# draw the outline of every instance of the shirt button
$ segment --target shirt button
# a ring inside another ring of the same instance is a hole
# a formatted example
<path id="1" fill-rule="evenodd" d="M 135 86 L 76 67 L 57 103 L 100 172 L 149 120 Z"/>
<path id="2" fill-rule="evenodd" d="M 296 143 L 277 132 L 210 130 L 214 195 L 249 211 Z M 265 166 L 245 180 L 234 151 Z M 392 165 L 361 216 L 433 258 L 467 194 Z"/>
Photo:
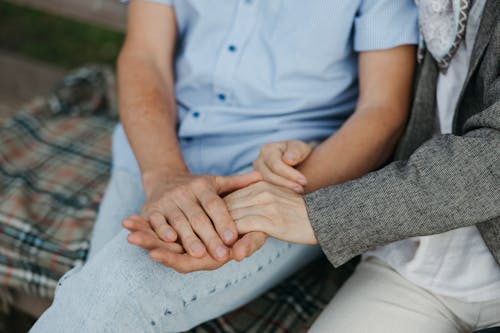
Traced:
<path id="1" fill-rule="evenodd" d="M 224 101 L 226 98 L 227 97 L 223 94 L 219 94 L 218 96 L 219 100 Z"/>
<path id="2" fill-rule="evenodd" d="M 199 118 L 200 114 L 199 112 L 193 112 L 192 115 L 194 118 Z"/>
<path id="3" fill-rule="evenodd" d="M 230 45 L 229 44 L 228 49 L 230 52 L 235 52 L 237 49 L 235 45 Z"/>

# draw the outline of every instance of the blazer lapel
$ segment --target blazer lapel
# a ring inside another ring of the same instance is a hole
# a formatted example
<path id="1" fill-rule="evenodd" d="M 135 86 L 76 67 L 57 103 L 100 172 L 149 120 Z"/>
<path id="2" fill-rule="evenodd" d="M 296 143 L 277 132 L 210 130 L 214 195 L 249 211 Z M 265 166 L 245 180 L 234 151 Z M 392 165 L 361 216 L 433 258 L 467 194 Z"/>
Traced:
<path id="1" fill-rule="evenodd" d="M 395 152 L 395 158 L 399 160 L 408 158 L 413 152 L 418 147 L 432 136 L 435 130 L 436 91 L 436 87 L 438 74 L 437 64 L 430 53 L 427 52 L 421 65 L 419 73 L 417 73 L 415 91 L 410 115 L 405 132 L 401 138 Z"/>
<path id="2" fill-rule="evenodd" d="M 460 96 L 455 111 L 455 119 L 453 125 L 455 129 L 458 110 L 458 106 L 460 105 L 467 87 L 471 78 L 477 69 L 481 59 L 491 38 L 491 33 L 493 26 L 496 22 L 496 16 L 500 2 L 499 0 L 488 0 L 483 11 L 480 25 L 471 55 L 471 59 L 467 75 L 461 90 Z"/>

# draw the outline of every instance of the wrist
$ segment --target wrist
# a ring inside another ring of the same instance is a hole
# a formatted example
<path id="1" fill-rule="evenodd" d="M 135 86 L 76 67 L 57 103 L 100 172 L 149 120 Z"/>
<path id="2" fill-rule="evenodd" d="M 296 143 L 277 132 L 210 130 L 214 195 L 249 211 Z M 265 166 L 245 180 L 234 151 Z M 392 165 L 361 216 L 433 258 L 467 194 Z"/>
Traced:
<path id="1" fill-rule="evenodd" d="M 187 167 L 157 167 L 142 171 L 141 177 L 144 190 L 147 198 L 153 193 L 155 188 L 160 185 L 172 181 L 172 179 L 182 176 L 190 175 L 190 173 Z"/>

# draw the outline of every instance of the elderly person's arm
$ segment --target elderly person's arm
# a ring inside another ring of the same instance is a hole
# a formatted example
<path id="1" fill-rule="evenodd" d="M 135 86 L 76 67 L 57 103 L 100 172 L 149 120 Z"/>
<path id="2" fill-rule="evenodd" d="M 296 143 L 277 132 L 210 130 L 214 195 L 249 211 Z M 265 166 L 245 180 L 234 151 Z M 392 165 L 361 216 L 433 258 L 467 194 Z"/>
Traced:
<path id="1" fill-rule="evenodd" d="M 227 245 L 233 245 L 237 238 L 236 228 L 219 194 L 242 187 L 259 179 L 259 175 L 255 173 L 228 178 L 224 178 L 208 175 L 194 175 L 190 173 L 182 156 L 177 137 L 177 118 L 174 88 L 174 78 L 173 61 L 177 36 L 175 13 L 170 5 L 141 1 L 131 1 L 129 8 L 128 28 L 125 42 L 118 61 L 118 81 L 120 118 L 140 168 L 146 197 L 146 202 L 142 210 L 142 217 L 149 220 L 159 237 L 166 241 L 170 241 L 170 247 L 177 252 L 187 251 L 191 256 L 201 258 L 209 254 L 222 264 L 231 258 Z M 132 237 L 132 241 L 142 239 L 137 237 Z M 181 245 L 172 242 L 178 239 Z"/>

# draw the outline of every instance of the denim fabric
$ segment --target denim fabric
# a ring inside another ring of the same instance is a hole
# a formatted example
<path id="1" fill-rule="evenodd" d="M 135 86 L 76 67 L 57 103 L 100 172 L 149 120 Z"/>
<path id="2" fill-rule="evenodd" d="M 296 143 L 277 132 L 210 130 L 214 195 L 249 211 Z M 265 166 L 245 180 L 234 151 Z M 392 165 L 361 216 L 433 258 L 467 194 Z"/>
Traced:
<path id="1" fill-rule="evenodd" d="M 108 242 L 122 230 L 121 221 L 132 214 L 140 212 L 140 210 L 145 201 L 145 197 L 140 179 L 123 170 L 115 169 L 112 173 L 105 194 L 101 203 L 90 241 L 90 248 L 88 258 L 92 257 Z"/>
<path id="2" fill-rule="evenodd" d="M 320 251 L 318 246 L 295 245 L 269 238 L 263 247 L 252 256 L 240 262 L 231 262 L 215 271 L 204 271 L 187 274 L 180 274 L 171 269 L 149 259 L 145 250 L 126 243 L 127 231 L 122 230 L 108 243 L 107 239 L 120 229 L 121 219 L 140 207 L 143 201 L 142 188 L 133 175 L 125 171 L 115 170 L 113 174 L 101 207 L 92 243 L 92 256 L 86 264 L 75 268 L 63 276 L 58 285 L 53 305 L 40 318 L 30 332 L 119 332 L 123 333 L 150 332 L 180 332 L 234 309 L 250 301 L 306 264 L 319 255 Z M 103 249 L 97 249 L 104 244 Z"/>

